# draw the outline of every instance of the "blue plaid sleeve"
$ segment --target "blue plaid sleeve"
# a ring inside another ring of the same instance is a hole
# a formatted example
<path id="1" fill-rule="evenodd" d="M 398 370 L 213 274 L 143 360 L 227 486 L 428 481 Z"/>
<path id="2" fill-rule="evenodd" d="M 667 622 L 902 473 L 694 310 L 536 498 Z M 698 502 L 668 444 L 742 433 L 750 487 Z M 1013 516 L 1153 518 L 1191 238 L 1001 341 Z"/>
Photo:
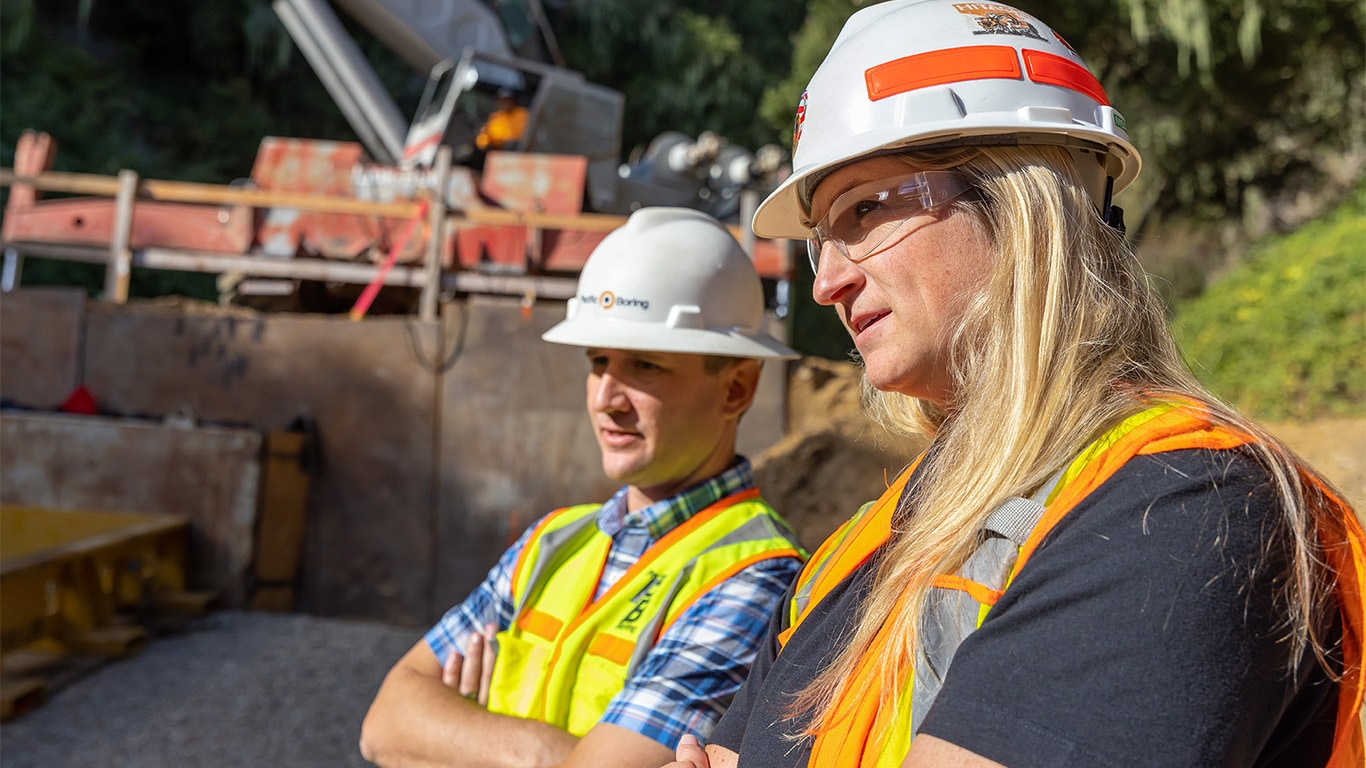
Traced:
<path id="1" fill-rule="evenodd" d="M 425 635 L 426 642 L 438 659 L 444 662 L 451 650 L 462 654 L 466 639 L 488 623 L 494 623 L 500 631 L 507 629 L 514 619 L 514 605 L 512 599 L 512 573 L 519 555 L 526 544 L 536 525 L 532 524 L 500 558 L 490 571 L 484 581 L 461 603 L 451 608 Z"/>
<path id="2" fill-rule="evenodd" d="M 618 725 L 653 739 L 673 750 L 682 736 L 691 733 L 705 740 L 719 720 L 743 682 L 765 636 L 771 615 L 779 609 L 785 590 L 798 573 L 802 563 L 793 557 L 762 560 L 719 584 L 693 603 L 663 634 L 623 690 L 612 699 L 601 721 Z"/>

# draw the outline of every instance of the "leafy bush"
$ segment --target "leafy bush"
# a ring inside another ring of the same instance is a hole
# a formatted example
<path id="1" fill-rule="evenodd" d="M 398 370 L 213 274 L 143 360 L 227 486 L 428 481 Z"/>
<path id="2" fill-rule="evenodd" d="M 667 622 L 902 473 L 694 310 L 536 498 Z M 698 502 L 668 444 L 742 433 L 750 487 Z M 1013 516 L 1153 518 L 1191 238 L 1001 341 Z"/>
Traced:
<path id="1" fill-rule="evenodd" d="M 1332 214 L 1289 234 L 1268 239 L 1238 266 L 1212 283 L 1204 294 L 1179 306 L 1173 328 L 1198 376 L 1220 396 L 1263 418 L 1276 419 L 1366 415 L 1366 187 L 1364 183 Z"/>

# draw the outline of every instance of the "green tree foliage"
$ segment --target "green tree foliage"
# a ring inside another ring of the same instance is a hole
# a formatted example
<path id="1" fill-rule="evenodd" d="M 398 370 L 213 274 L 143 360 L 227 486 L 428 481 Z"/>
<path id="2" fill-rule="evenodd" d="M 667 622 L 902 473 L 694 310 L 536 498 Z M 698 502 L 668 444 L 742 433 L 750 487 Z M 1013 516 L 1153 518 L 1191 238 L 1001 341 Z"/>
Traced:
<path id="1" fill-rule="evenodd" d="M 791 63 L 789 35 L 802 23 L 803 12 L 789 0 L 713 0 L 686 2 L 682 0 L 587 0 L 568 5 L 554 22 L 567 64 L 591 79 L 624 92 L 628 116 L 623 127 L 623 146 L 628 150 L 645 144 L 664 131 L 679 131 L 694 136 L 708 129 L 751 149 L 774 142 L 786 145 L 791 135 L 787 129 L 777 129 L 755 118 L 757 100 L 767 85 L 785 76 Z"/>
<path id="2" fill-rule="evenodd" d="M 226 0 L 210 3 L 130 2 L 91 2 L 88 20 L 83 20 L 72 3 L 7 0 L 0 7 L 4 77 L 0 79 L 0 95 L 5 107 L 0 114 L 0 157 L 8 166 L 19 133 L 27 127 L 48 132 L 58 141 L 57 169 L 110 174 L 129 167 L 147 177 L 212 182 L 247 176 L 260 139 L 267 134 L 338 138 L 349 137 L 345 123 L 313 72 L 298 54 L 265 0 Z"/>
<path id="3" fill-rule="evenodd" d="M 248 176 L 261 139 L 268 135 L 355 140 L 349 127 L 265 0 L 218 0 L 211 2 L 84 0 L 69 2 L 6 0 L 0 3 L 0 59 L 4 60 L 0 91 L 0 164 L 12 167 L 17 139 L 26 128 L 47 132 L 58 142 L 55 170 L 114 175 L 121 169 L 135 169 L 142 177 L 220 183 Z M 129 290 L 134 297 L 180 293 L 209 299 L 217 295 L 211 275 L 157 272 L 134 269 Z M 31 259 L 23 267 L 26 285 L 79 285 L 96 294 L 104 284 L 102 266 Z M 357 34 L 396 94 L 415 100 L 422 84 L 371 41 Z"/>
<path id="4" fill-rule="evenodd" d="M 1011 2 L 1045 20 L 1080 52 L 1126 120 L 1145 163 L 1138 181 L 1118 199 L 1127 211 L 1131 234 L 1170 300 L 1199 295 L 1208 273 L 1236 260 L 1250 235 L 1291 229 L 1339 201 L 1366 164 L 1366 3 L 1350 0 L 1015 0 Z M 761 118 L 775 130 L 790 133 L 796 101 L 849 15 L 865 4 L 847 0 L 808 0 L 808 17 L 794 37 L 790 76 L 769 86 L 762 100 Z M 797 288 L 792 320 L 799 341 L 812 339 L 808 352 L 839 358 L 846 346 L 827 311 L 808 305 L 805 291 Z"/>
<path id="5" fill-rule="evenodd" d="M 1341 195 L 1360 172 L 1360 161 L 1343 161 L 1366 152 L 1366 9 L 1366 3 L 1348 0 L 1018 0 L 1014 3 L 1047 21 L 1081 53 L 1125 117 L 1146 164 L 1138 185 L 1121 200 L 1130 210 L 1131 225 L 1178 215 L 1216 221 L 1256 219 L 1247 223 L 1268 231 L 1292 227 Z M 809 0 L 807 19 L 794 38 L 791 75 L 764 92 L 762 116 L 774 131 L 790 131 L 795 102 L 847 16 L 862 5 L 846 0 Z M 1318 205 L 1288 206 L 1283 201 L 1318 195 Z"/>
<path id="6" fill-rule="evenodd" d="M 1339 210 L 1286 236 L 1273 237 L 1259 246 L 1250 258 L 1213 282 L 1203 295 L 1180 306 L 1173 326 L 1196 372 L 1215 393 L 1264 418 L 1309 418 L 1326 415 L 1358 416 L 1366 413 L 1366 187 L 1363 183 Z"/>
<path id="7" fill-rule="evenodd" d="M 1133 9 L 1131 31 L 1096 50 L 1115 101 L 1126 111 L 1133 135 L 1148 161 L 1142 191 L 1155 213 L 1235 221 L 1255 232 L 1286 231 L 1342 195 L 1361 169 L 1343 161 L 1366 150 L 1366 133 L 1359 122 L 1366 109 L 1366 5 L 1348 0 L 1307 3 L 1300 0 L 1183 0 L 1158 4 L 1148 0 L 1127 0 Z M 1287 204 L 1301 197 L 1317 198 L 1317 205 L 1297 206 Z"/>
<path id="8" fill-rule="evenodd" d="M 786 131 L 785 138 L 790 141 L 794 125 L 795 108 L 804 89 L 828 51 L 846 20 L 858 9 L 859 5 L 849 0 L 808 0 L 806 19 L 793 37 L 790 69 L 785 77 L 767 86 L 761 99 L 760 117 L 777 131 Z"/>
<path id="9" fill-rule="evenodd" d="M 1146 164 L 1139 182 L 1120 198 L 1145 255 L 1186 242 L 1168 270 L 1173 275 L 1224 266 L 1227 249 L 1243 231 L 1288 230 L 1313 215 L 1361 175 L 1366 149 L 1366 2 L 1342 0 L 1015 0 L 1061 32 L 1081 52 L 1125 116 Z M 0 164 L 12 165 L 14 144 L 23 128 L 46 130 L 59 141 L 57 170 L 110 174 L 129 167 L 148 177 L 221 183 L 248 175 L 260 138 L 269 135 L 355 140 L 349 127 L 276 18 L 267 0 L 42 0 L 0 0 Z M 567 0 L 546 3 L 568 66 L 627 94 L 624 151 L 643 145 L 662 132 L 714 130 L 741 145 L 789 144 L 795 102 L 845 20 L 867 0 Z M 829 310 L 799 303 L 792 309 L 797 344 L 838 359 L 850 345 Z M 411 113 L 423 81 L 342 16 L 406 113 Z M 30 260 L 25 281 L 101 285 L 99 266 Z M 1201 240 L 1171 238 L 1171 224 L 1179 218 L 1236 226 Z M 171 278 L 134 274 L 134 296 L 176 291 Z M 798 302 L 809 301 L 809 275 L 799 271 L 792 292 Z M 1177 298 L 1194 294 L 1204 286 L 1199 278 L 1180 282 Z"/>

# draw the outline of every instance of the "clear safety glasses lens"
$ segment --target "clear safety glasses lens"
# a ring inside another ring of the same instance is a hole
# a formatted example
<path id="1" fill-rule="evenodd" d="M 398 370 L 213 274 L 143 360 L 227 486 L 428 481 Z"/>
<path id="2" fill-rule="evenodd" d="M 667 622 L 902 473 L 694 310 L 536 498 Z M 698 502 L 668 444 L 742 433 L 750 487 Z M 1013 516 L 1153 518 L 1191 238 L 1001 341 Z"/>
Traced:
<path id="1" fill-rule="evenodd" d="M 913 218 L 944 205 L 960 196 L 971 187 L 962 175 L 952 171 L 923 171 L 901 177 L 870 182 L 848 190 L 835 199 L 827 213 L 812 229 L 807 241 L 808 255 L 814 275 L 819 269 L 821 255 L 826 244 L 831 245 L 845 258 L 855 263 L 865 260 L 896 241 L 889 239 Z"/>

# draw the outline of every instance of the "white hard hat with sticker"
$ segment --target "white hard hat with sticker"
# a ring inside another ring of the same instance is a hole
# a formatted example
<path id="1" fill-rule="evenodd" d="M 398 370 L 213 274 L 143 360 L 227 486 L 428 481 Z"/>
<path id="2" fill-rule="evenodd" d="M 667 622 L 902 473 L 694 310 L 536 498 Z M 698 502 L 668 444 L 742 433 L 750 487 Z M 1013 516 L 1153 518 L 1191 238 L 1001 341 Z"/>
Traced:
<path id="1" fill-rule="evenodd" d="M 926 147 L 959 144 L 1057 144 L 1069 150 L 1098 209 L 1136 177 L 1142 160 L 1129 140 L 1122 115 L 1111 106 L 1101 85 L 1063 38 L 1030 14 L 1002 3 L 937 0 L 890 0 L 863 9 L 851 16 L 800 99 L 794 133 L 793 174 L 756 209 L 753 230 L 762 237 L 801 239 L 807 237 L 810 198 L 816 184 L 832 170 L 864 157 Z"/>
<path id="2" fill-rule="evenodd" d="M 764 333 L 764 305 L 762 284 L 748 256 L 724 225 L 705 213 L 687 208 L 647 207 L 632 213 L 626 224 L 609 234 L 591 254 L 580 274 L 577 295 L 569 300 L 566 318 L 542 335 L 545 341 L 576 346 L 758 358 L 796 358 L 797 353 Z"/>

